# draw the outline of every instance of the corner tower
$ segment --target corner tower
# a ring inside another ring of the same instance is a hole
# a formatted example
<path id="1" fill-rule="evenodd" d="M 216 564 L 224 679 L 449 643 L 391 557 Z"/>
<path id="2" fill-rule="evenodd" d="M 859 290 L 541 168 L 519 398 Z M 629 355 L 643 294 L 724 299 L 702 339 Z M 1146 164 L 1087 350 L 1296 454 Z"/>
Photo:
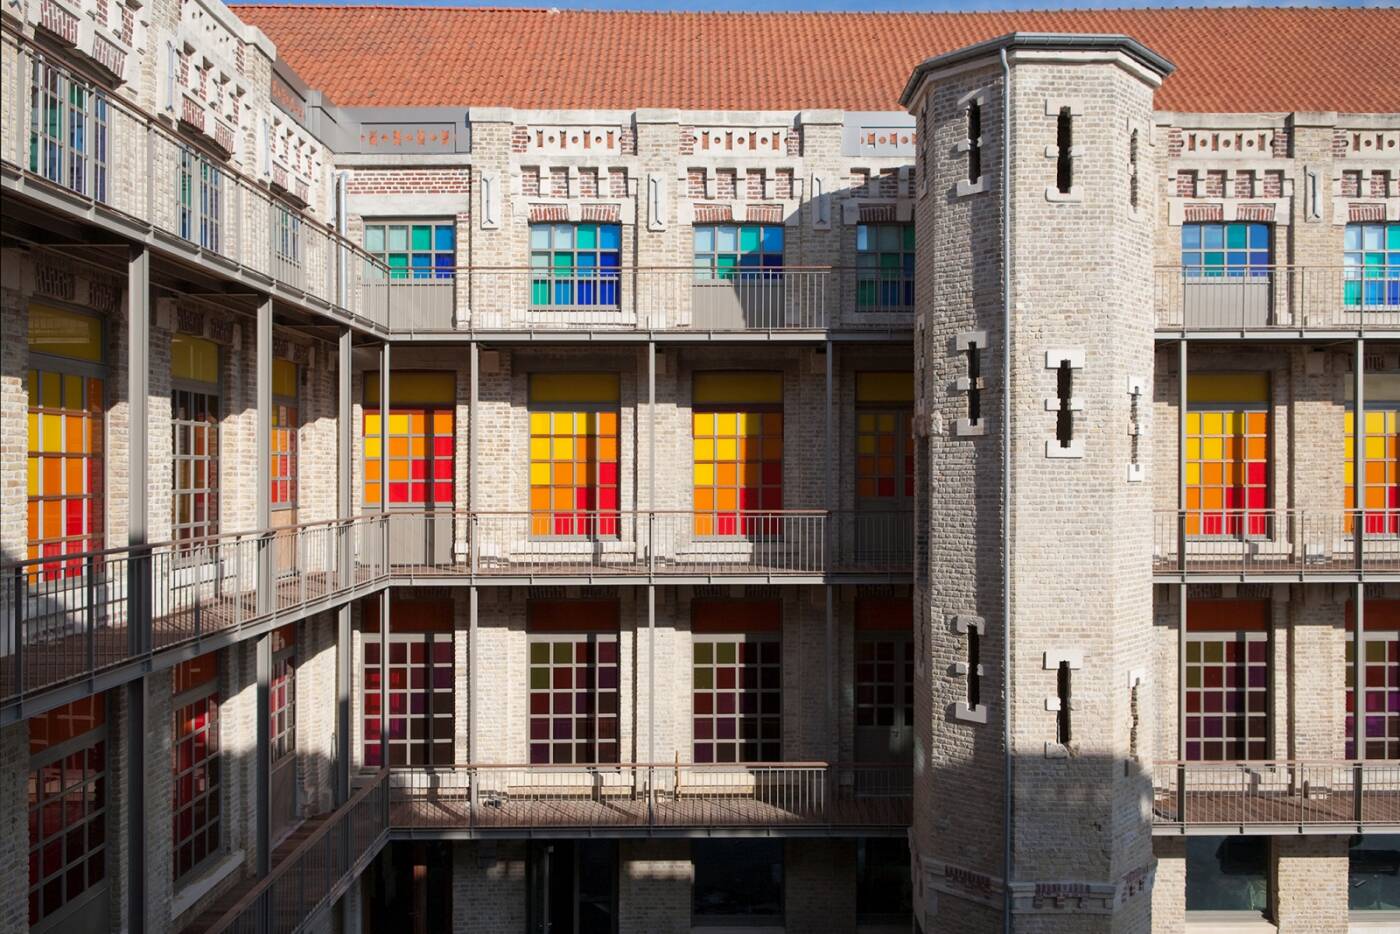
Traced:
<path id="1" fill-rule="evenodd" d="M 928 60 L 914 71 L 901 101 L 918 119 L 916 389 L 918 457 L 915 809 L 912 837 L 917 915 L 925 932 L 1000 930 L 1008 901 L 1016 932 L 1147 931 L 1150 926 L 1151 835 L 1150 718 L 1144 708 L 1151 667 L 1151 500 L 1145 444 L 1153 367 L 1151 159 L 1148 152 L 1153 93 L 1172 66 L 1133 40 L 1119 36 L 1013 34 Z"/>

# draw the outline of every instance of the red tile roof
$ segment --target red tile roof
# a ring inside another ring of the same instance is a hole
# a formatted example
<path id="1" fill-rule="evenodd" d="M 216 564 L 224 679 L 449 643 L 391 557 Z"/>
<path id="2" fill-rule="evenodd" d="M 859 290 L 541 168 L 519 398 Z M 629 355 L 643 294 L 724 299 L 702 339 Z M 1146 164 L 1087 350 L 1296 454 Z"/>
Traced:
<path id="1" fill-rule="evenodd" d="M 915 64 L 930 56 L 1013 31 L 1127 34 L 1178 66 L 1155 97 L 1158 109 L 1204 112 L 1400 111 L 1400 9 L 1242 8 L 966 13 L 677 13 L 433 7 L 236 5 L 235 13 L 270 36 L 282 56 L 307 82 L 343 106 L 506 106 L 528 109 L 637 108 L 898 110 L 898 97 Z"/>

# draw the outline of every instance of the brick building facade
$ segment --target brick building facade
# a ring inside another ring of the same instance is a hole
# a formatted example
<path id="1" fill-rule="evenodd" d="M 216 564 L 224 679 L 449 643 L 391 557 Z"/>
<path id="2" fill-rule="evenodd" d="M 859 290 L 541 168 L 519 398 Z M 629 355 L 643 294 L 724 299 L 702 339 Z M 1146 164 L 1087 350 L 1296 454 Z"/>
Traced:
<path id="1" fill-rule="evenodd" d="M 968 16 L 678 15 L 27 0 L 3 9 L 0 249 L 0 817 L 0 929 L 33 931 L 436 930 L 635 932 L 746 929 L 804 931 L 1362 931 L 1400 925 L 1400 814 L 1392 813 L 1400 745 L 1400 81 L 1395 11 L 1217 10 Z M 1242 31 L 1276 37 L 1227 61 L 1200 37 Z M 767 48 L 748 81 L 702 51 Z M 656 50 L 634 61 L 605 52 L 621 38 Z M 546 75 L 497 63 L 565 61 Z"/>

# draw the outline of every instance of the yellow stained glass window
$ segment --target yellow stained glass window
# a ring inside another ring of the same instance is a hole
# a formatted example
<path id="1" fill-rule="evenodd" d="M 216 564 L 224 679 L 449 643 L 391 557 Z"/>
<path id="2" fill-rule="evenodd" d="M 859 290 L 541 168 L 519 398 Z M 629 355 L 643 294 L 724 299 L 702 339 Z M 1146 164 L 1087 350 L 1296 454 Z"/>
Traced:
<path id="1" fill-rule="evenodd" d="M 28 330 L 28 344 L 30 351 L 92 362 L 102 362 L 102 320 L 93 315 L 44 305 L 34 304 L 29 307 Z"/>
<path id="2" fill-rule="evenodd" d="M 700 373 L 695 378 L 692 419 L 695 531 L 696 535 L 750 535 L 777 531 L 778 518 L 771 514 L 782 509 L 783 418 L 780 373 Z"/>
<path id="3" fill-rule="evenodd" d="M 28 503 L 28 558 L 57 557 L 100 549 L 102 541 L 103 469 L 103 434 L 102 430 L 103 382 L 96 378 L 33 368 L 27 372 L 28 427 L 27 499 Z M 83 560 L 46 563 L 33 571 L 47 579 L 82 574 Z"/>
<path id="4" fill-rule="evenodd" d="M 1184 465 L 1186 486 L 1186 534 L 1194 536 L 1260 536 L 1270 534 L 1270 518 L 1268 374 L 1241 374 L 1204 374 L 1188 376 L 1188 403 Z"/>
<path id="5" fill-rule="evenodd" d="M 531 534 L 541 536 L 591 535 L 614 536 L 618 534 L 619 486 L 619 386 L 617 374 L 532 374 L 530 378 L 530 402 L 529 425 Z"/>
<path id="6" fill-rule="evenodd" d="M 455 385 L 452 372 L 410 372 L 391 374 L 387 449 L 381 447 L 383 441 L 378 404 L 378 375 L 367 373 L 364 423 L 364 481 L 363 500 L 366 505 L 380 505 L 387 491 L 388 506 L 415 508 L 451 507 L 454 501 Z M 381 459 L 381 453 L 387 453 L 387 466 Z M 388 477 L 380 475 L 387 468 Z"/>
<path id="7" fill-rule="evenodd" d="M 1355 524 L 1351 510 L 1365 509 L 1365 534 L 1398 534 L 1400 530 L 1400 479 L 1397 474 L 1400 422 L 1400 406 L 1395 403 L 1381 403 L 1377 405 L 1368 404 L 1365 413 L 1365 455 L 1364 502 L 1359 508 L 1356 499 L 1356 474 L 1354 458 L 1355 411 L 1347 411 L 1344 415 L 1345 450 L 1344 455 L 1346 529 L 1349 533 Z"/>
<path id="8" fill-rule="evenodd" d="M 913 496 L 914 468 L 911 406 L 913 395 L 913 378 L 910 372 L 863 372 L 856 375 L 856 493 L 859 500 L 888 503 Z"/>

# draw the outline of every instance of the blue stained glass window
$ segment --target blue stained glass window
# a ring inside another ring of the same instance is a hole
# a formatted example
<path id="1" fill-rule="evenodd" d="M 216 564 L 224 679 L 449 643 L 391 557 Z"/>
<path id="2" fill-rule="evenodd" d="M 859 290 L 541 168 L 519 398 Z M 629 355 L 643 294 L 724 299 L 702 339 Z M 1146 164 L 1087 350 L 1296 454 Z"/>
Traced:
<path id="1" fill-rule="evenodd" d="M 1232 222 L 1233 223 L 1183 224 L 1181 235 L 1181 261 L 1187 277 L 1260 277 L 1269 275 L 1272 262 L 1272 226 L 1264 223 Z"/>
<path id="2" fill-rule="evenodd" d="M 1358 223 L 1346 225 L 1344 237 L 1343 299 L 1347 307 L 1381 308 L 1394 309 L 1400 308 L 1400 223 Z"/>
<path id="3" fill-rule="evenodd" d="M 706 225 L 694 227 L 694 265 L 697 279 L 733 278 L 735 267 L 746 270 L 744 277 L 777 277 L 783 265 L 784 229 L 781 225 Z"/>
<path id="4" fill-rule="evenodd" d="M 913 309 L 914 229 L 912 224 L 862 224 L 857 226 L 856 241 L 856 307 L 858 311 L 907 311 Z"/>
<path id="5" fill-rule="evenodd" d="M 368 221 L 365 225 L 363 242 L 366 252 L 375 257 L 389 269 L 388 277 L 396 279 L 452 279 L 455 275 L 455 223 L 446 219 L 416 219 L 412 221 Z"/>
<path id="6" fill-rule="evenodd" d="M 530 229 L 530 265 L 532 269 L 531 304 L 536 307 L 618 307 L 620 300 L 619 284 L 621 245 L 621 225 L 588 223 L 574 224 L 533 224 Z"/>

